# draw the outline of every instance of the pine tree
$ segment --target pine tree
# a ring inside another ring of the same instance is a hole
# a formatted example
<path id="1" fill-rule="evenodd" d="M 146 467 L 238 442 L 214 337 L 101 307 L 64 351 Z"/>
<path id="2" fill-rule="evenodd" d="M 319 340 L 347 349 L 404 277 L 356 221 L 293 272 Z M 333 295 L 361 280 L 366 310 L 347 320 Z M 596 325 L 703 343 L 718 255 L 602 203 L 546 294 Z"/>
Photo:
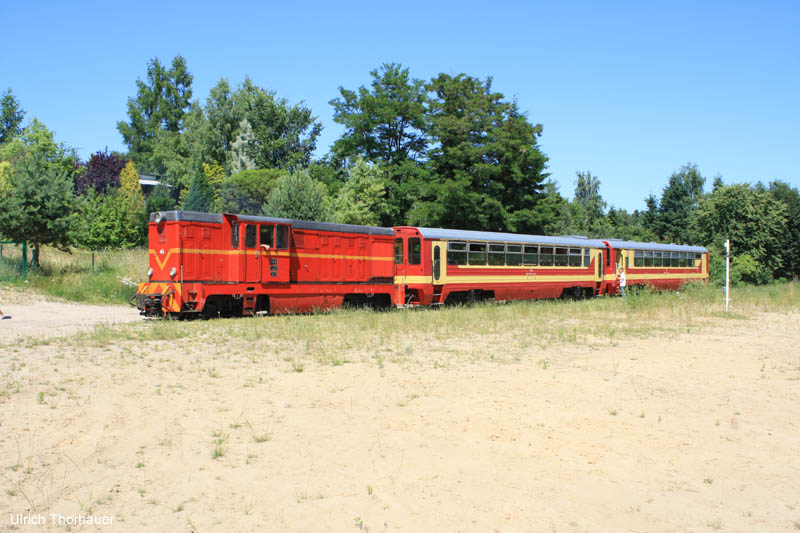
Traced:
<path id="1" fill-rule="evenodd" d="M 10 194 L 0 195 L 0 227 L 4 236 L 12 240 L 30 242 L 33 248 L 32 267 L 39 267 L 40 246 L 47 244 L 62 250 L 68 250 L 73 232 L 72 225 L 76 204 L 71 175 L 65 168 L 49 164 L 40 153 L 26 158 L 10 176 Z"/>
<path id="2" fill-rule="evenodd" d="M 303 220 L 326 221 L 330 220 L 330 204 L 324 184 L 313 179 L 307 170 L 300 170 L 293 173 L 285 175 L 278 179 L 275 187 L 269 195 L 267 201 L 262 210 L 262 214 L 266 216 L 290 218 Z"/>

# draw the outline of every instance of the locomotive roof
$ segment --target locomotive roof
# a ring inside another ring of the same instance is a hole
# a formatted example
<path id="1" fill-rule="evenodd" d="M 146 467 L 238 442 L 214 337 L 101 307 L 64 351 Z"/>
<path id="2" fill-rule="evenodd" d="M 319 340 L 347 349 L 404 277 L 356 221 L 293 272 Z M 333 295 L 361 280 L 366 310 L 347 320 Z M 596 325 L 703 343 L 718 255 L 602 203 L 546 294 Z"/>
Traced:
<path id="1" fill-rule="evenodd" d="M 476 241 L 493 241 L 538 244 L 544 244 L 587 247 L 604 248 L 605 244 L 601 240 L 578 236 L 547 236 L 505 233 L 435 228 L 415 227 L 425 239 L 465 240 Z"/>
<path id="2" fill-rule="evenodd" d="M 262 222 L 288 224 L 295 228 L 322 231 L 356 233 L 375 235 L 385 235 L 390 236 L 394 234 L 391 228 L 331 223 L 300 220 L 281 218 L 245 215 L 232 215 L 241 221 Z M 188 211 L 165 211 L 160 213 L 165 221 L 189 221 L 211 223 L 222 223 L 224 215 L 213 213 L 207 213 Z M 155 213 L 151 213 L 150 218 L 151 223 L 155 218 Z"/>
<path id="3" fill-rule="evenodd" d="M 692 252 L 703 253 L 708 253 L 707 249 L 703 247 L 678 244 L 667 244 L 648 242 L 648 243 L 615 239 L 607 239 L 608 243 L 615 248 L 661 251 Z"/>

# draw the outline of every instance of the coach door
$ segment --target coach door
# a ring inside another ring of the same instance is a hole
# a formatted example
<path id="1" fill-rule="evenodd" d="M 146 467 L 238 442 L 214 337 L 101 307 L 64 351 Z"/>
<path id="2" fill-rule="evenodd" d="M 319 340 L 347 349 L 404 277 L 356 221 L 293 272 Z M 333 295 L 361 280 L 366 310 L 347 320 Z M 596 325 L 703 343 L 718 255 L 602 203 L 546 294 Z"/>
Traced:
<path id="1" fill-rule="evenodd" d="M 260 224 L 260 233 L 261 271 L 261 283 L 289 283 L 290 256 L 289 251 L 289 226 L 282 224 Z"/>
<path id="2" fill-rule="evenodd" d="M 440 285 L 445 283 L 446 273 L 446 242 L 440 241 L 434 241 L 432 244 L 432 279 L 434 285 Z"/>

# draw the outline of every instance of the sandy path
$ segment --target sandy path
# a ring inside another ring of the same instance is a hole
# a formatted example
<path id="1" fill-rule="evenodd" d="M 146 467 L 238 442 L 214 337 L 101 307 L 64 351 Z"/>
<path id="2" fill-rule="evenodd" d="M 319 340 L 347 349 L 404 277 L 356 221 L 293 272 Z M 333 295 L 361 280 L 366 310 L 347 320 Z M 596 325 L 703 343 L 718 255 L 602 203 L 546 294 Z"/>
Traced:
<path id="1" fill-rule="evenodd" d="M 0 310 L 12 319 L 0 320 L 0 343 L 22 337 L 43 337 L 64 336 L 80 330 L 85 330 L 102 323 L 109 324 L 142 321 L 135 307 L 127 306 L 92 305 L 50 301 L 38 296 L 23 296 L 7 291 L 0 291 Z"/>
<path id="2" fill-rule="evenodd" d="M 198 348 L 190 354 L 174 352 L 161 343 L 98 349 L 51 344 L 3 358 L 4 379 L 19 385 L 0 402 L 0 462 L 3 483 L 11 492 L 0 493 L 0 523 L 7 525 L 8 515 L 31 507 L 70 515 L 82 512 L 114 517 L 115 523 L 102 531 L 276 531 L 788 531 L 800 526 L 800 331 L 798 315 L 773 314 L 749 320 L 723 320 L 697 334 L 627 341 L 597 349 L 565 346 L 544 350 L 533 348 L 516 364 L 483 362 L 436 367 L 422 354 L 403 364 L 354 363 L 336 367 L 308 364 L 302 373 L 292 372 L 283 360 L 270 354 L 234 353 Z"/>

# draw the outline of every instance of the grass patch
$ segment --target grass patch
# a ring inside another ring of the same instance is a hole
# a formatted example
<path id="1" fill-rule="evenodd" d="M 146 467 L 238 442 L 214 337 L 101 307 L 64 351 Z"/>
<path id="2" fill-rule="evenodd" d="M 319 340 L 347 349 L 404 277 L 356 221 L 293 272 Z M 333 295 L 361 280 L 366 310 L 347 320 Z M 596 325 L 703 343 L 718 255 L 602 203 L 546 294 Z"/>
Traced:
<path id="1" fill-rule="evenodd" d="M 69 254 L 47 246 L 43 247 L 40 252 L 40 269 L 29 268 L 27 278 L 22 278 L 21 257 L 21 249 L 5 245 L 3 255 L 0 261 L 0 280 L 11 286 L 32 288 L 46 295 L 78 302 L 119 304 L 127 302 L 130 297 L 136 293 L 136 284 L 144 279 L 148 266 L 147 249 L 101 251 L 94 254 L 94 267 L 92 263 L 92 253 L 84 250 L 74 250 Z"/>
<path id="2" fill-rule="evenodd" d="M 267 357 L 285 361 L 287 372 L 303 373 L 319 365 L 337 366 L 350 362 L 369 362 L 383 368 L 387 361 L 398 364 L 419 363 L 445 369 L 456 363 L 483 360 L 508 363 L 520 361 L 537 351 L 534 361 L 545 371 L 554 365 L 549 355 L 543 359 L 541 351 L 556 345 L 578 345 L 593 347 L 615 345 L 625 339 L 692 333 L 720 321 L 724 303 L 722 291 L 713 286 L 689 286 L 679 292 L 651 293 L 643 290 L 624 299 L 603 297 L 580 301 L 528 301 L 395 311 L 382 313 L 361 309 L 344 309 L 326 313 L 201 321 L 151 320 L 121 325 L 104 325 L 67 337 L 46 339 L 48 344 L 59 346 L 87 346 L 119 349 L 128 354 L 140 354 L 148 343 L 163 347 L 165 342 L 176 351 L 189 353 L 200 350 L 211 353 L 246 354 L 255 364 Z M 732 292 L 730 316 L 724 316 L 735 324 L 761 312 L 800 312 L 800 293 L 795 282 L 760 287 L 745 287 Z M 22 343 L 27 347 L 44 342 L 32 338 Z M 215 367 L 210 367 L 205 374 L 214 377 Z M 423 347 L 418 340 L 426 339 Z"/>

